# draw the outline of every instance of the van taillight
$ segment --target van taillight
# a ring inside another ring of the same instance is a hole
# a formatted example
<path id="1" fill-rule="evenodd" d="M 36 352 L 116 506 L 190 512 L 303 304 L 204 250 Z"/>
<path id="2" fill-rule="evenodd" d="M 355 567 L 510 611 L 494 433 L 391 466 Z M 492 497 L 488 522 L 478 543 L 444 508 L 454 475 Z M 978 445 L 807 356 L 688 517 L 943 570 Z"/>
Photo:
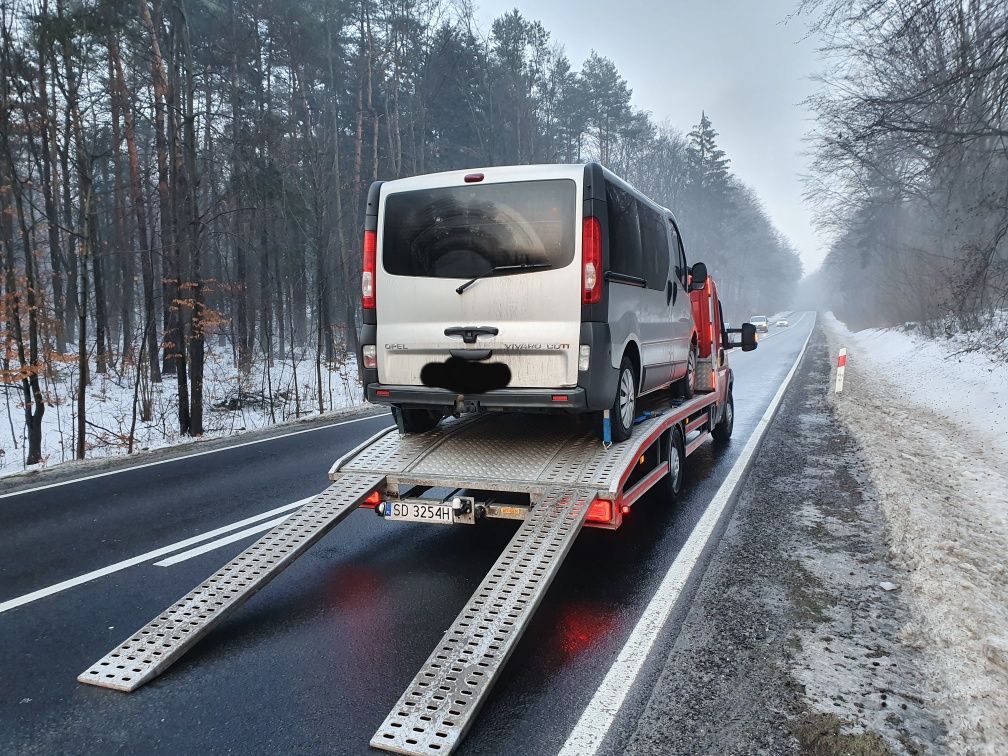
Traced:
<path id="1" fill-rule="evenodd" d="M 601 259 L 602 255 L 601 228 L 598 218 L 591 216 L 583 219 L 582 240 L 582 304 L 591 304 L 598 303 L 601 299 Z"/>
<path id="2" fill-rule="evenodd" d="M 376 230 L 365 230 L 363 240 L 362 298 L 362 305 L 364 309 L 375 309 L 376 296 Z"/>

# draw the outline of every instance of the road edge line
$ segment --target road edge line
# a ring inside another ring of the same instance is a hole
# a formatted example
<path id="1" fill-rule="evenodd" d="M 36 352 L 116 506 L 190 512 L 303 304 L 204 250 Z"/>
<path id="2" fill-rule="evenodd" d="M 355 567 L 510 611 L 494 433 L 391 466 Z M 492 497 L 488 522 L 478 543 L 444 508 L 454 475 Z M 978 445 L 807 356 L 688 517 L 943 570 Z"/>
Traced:
<path id="1" fill-rule="evenodd" d="M 746 445 L 690 534 L 603 680 L 560 750 L 557 756 L 591 756 L 598 752 L 639 675 L 661 629 L 665 625 L 715 533 L 749 467 L 801 363 L 815 329 L 817 318 L 814 312 L 810 331 L 790 370 L 753 431 Z"/>
<path id="2" fill-rule="evenodd" d="M 281 434 L 264 438 L 241 442 L 155 461 L 128 465 L 116 470 L 110 470 L 85 476 L 0 494 L 0 499 L 7 498 L 77 483 L 117 474 L 184 460 L 276 440 L 378 418 L 384 417 L 388 414 L 380 412 L 364 416 Z M 105 458 L 110 460 L 123 459 L 121 456 Z M 171 450 L 170 445 L 156 451 Z"/>

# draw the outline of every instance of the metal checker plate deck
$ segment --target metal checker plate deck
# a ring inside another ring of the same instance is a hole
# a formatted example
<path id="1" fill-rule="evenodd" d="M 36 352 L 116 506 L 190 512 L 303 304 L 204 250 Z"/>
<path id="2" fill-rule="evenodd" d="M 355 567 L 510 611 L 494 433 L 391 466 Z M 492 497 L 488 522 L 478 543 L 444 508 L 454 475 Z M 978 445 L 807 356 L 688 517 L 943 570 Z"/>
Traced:
<path id="1" fill-rule="evenodd" d="M 620 477 L 632 464 L 651 435 L 673 417 L 682 417 L 697 411 L 708 402 L 685 405 L 639 423 L 629 441 L 604 448 L 594 431 L 567 418 L 541 414 L 486 414 L 473 421 L 446 422 L 430 433 L 402 436 L 393 429 L 344 458 L 334 469 L 335 473 L 354 472 L 388 476 L 389 482 L 405 485 L 443 486 L 534 492 L 560 485 L 594 489 L 598 493 L 614 496 L 618 491 Z"/>
<path id="2" fill-rule="evenodd" d="M 569 550 L 584 521 L 593 495 L 590 490 L 551 489 L 520 527 L 504 551 L 372 739 L 371 746 L 403 754 L 449 754 L 464 735 Z"/>
<path id="3" fill-rule="evenodd" d="M 179 658 L 200 639 L 336 525 L 382 482 L 382 477 L 371 475 L 346 475 L 331 485 L 198 586 L 77 677 L 80 682 L 129 692 L 156 677 Z"/>

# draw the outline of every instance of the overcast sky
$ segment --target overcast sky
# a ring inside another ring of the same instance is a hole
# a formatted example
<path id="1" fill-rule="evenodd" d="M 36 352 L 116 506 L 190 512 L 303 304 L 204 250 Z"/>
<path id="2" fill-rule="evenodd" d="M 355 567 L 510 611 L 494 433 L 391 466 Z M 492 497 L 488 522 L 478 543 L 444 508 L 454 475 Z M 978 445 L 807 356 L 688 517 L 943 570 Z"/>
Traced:
<path id="1" fill-rule="evenodd" d="M 812 226 L 811 209 L 803 202 L 800 175 L 807 171 L 806 144 L 801 140 L 811 127 L 811 115 L 800 103 L 816 87 L 809 77 L 819 68 L 814 41 L 805 38 L 806 26 L 801 19 L 784 22 L 799 0 L 608 0 L 539 0 L 475 0 L 481 27 L 488 32 L 492 19 L 516 7 L 526 18 L 540 20 L 556 42 L 562 43 L 576 70 L 593 49 L 612 60 L 633 90 L 633 106 L 651 112 L 654 122 L 667 122 L 685 134 L 706 110 L 720 136 L 720 144 L 732 161 L 731 169 L 759 194 L 774 222 L 799 251 L 807 273 L 817 268 L 827 250 Z"/>

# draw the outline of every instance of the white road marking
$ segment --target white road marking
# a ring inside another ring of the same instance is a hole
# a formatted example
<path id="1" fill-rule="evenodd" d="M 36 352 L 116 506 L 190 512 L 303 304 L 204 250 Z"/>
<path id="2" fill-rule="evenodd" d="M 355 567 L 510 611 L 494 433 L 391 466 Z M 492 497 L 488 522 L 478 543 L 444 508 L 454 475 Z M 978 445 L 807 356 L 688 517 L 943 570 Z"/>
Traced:
<path id="1" fill-rule="evenodd" d="M 285 514 L 275 519 L 267 521 L 230 535 L 176 554 L 155 563 L 156 566 L 167 567 L 214 550 L 257 533 L 268 530 L 285 521 L 290 515 Z M 298 503 L 308 503 L 309 498 Z"/>
<path id="2" fill-rule="evenodd" d="M 384 417 L 387 417 L 382 413 L 296 431 L 276 436 L 233 444 L 221 447 L 151 462 L 131 465 L 118 469 L 16 491 L 0 494 L 0 499 L 72 484 L 139 469 L 180 461 L 223 451 L 264 443 L 293 436 Z"/>
<path id="3" fill-rule="evenodd" d="M 805 352 L 814 328 L 814 314 L 812 327 L 790 370 L 751 435 L 746 445 L 683 546 L 603 681 L 559 752 L 559 756 L 590 756 L 598 751 L 643 666 L 656 639 L 671 613 L 709 541 L 713 536 L 765 433 L 776 412 Z"/>
<path id="4" fill-rule="evenodd" d="M 116 563 L 0 603 L 0 613 L 83 584 L 105 576 L 160 557 L 259 521 L 302 506 L 311 499 L 303 499 L 215 529 Z"/>

